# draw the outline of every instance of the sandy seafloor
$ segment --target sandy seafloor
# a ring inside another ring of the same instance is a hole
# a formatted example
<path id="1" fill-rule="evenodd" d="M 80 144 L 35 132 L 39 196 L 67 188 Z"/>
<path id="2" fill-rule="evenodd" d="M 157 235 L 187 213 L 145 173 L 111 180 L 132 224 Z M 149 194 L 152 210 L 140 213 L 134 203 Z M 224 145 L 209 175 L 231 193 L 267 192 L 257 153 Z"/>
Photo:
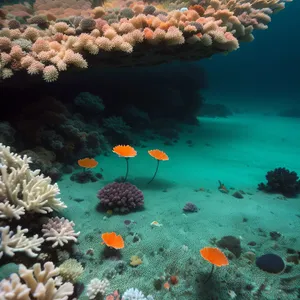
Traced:
<path id="1" fill-rule="evenodd" d="M 93 172 L 103 170 L 104 179 L 94 183 L 80 184 L 71 181 L 68 174 L 59 183 L 62 198 L 69 207 L 63 213 L 76 223 L 76 230 L 81 232 L 77 248 L 84 254 L 90 247 L 95 251 L 93 256 L 83 255 L 81 259 L 85 266 L 85 272 L 81 279 L 85 284 L 95 277 L 102 279 L 104 275 L 111 277 L 109 292 L 119 288 L 121 292 L 131 287 L 136 287 L 146 294 L 151 294 L 157 299 L 231 299 L 230 291 L 234 291 L 237 299 L 299 299 L 295 288 L 300 286 L 300 278 L 296 279 L 287 284 L 282 284 L 281 278 L 300 274 L 300 265 L 292 264 L 288 274 L 270 275 L 260 270 L 243 255 L 239 258 L 230 260 L 229 266 L 216 269 L 212 278 L 207 284 L 203 285 L 203 281 L 212 267 L 200 257 L 199 251 L 202 247 L 213 245 L 211 240 L 230 235 L 240 238 L 243 252 L 252 251 L 258 256 L 267 253 L 274 253 L 286 258 L 288 248 L 300 251 L 300 197 L 293 199 L 284 199 L 281 195 L 267 194 L 256 189 L 259 182 L 265 182 L 266 172 L 277 167 L 285 167 L 300 173 L 300 119 L 282 118 L 271 115 L 249 113 L 235 115 L 228 118 L 201 118 L 199 126 L 187 126 L 183 128 L 178 142 L 172 146 L 165 146 L 162 140 L 141 141 L 146 148 L 135 147 L 139 154 L 130 161 L 130 175 L 129 180 L 144 192 L 145 202 L 144 210 L 124 215 L 109 215 L 95 210 L 99 201 L 96 196 L 99 189 L 125 173 L 125 160 L 113 154 L 96 158 L 99 163 Z M 125 240 L 125 248 L 121 250 L 123 265 L 117 261 L 105 260 L 101 255 L 104 247 L 101 243 L 101 233 L 111 231 L 121 234 Z M 163 150 L 169 155 L 170 160 L 161 163 L 157 177 L 151 185 L 146 184 L 156 168 L 156 161 L 148 155 L 147 150 L 156 148 Z M 165 274 L 178 275 L 179 283 L 169 289 L 155 290 L 153 282 Z M 182 209 L 186 202 L 192 202 L 200 208 L 197 213 L 184 214 Z M 133 269 L 129 264 L 131 255 L 138 255 L 144 263 Z M 230 189 L 230 194 L 224 194 L 218 191 L 218 179 Z M 234 190 L 241 190 L 246 193 L 242 200 L 232 197 Z M 272 231 L 278 231 L 282 236 L 276 241 L 272 240 L 268 234 Z M 137 223 L 127 228 L 124 223 L 126 218 Z M 151 221 L 157 221 L 164 226 L 158 227 L 150 227 Z M 248 246 L 250 241 L 255 241 L 257 246 Z M 75 198 L 85 199 L 81 202 L 75 202 Z M 251 291 L 247 291 L 247 284 L 253 287 Z M 80 299 L 87 299 L 84 292 Z M 192 145 L 187 144 L 188 139 L 192 141 Z M 195 191 L 201 188 L 205 191 Z"/>

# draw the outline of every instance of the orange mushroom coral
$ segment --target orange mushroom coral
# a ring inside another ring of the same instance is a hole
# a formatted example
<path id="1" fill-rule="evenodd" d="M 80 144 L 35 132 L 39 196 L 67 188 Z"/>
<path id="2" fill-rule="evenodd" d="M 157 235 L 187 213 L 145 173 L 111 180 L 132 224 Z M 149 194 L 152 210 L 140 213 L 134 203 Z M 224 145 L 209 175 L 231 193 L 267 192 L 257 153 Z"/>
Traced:
<path id="1" fill-rule="evenodd" d="M 200 250 L 200 252 L 201 256 L 212 264 L 212 268 L 210 273 L 204 283 L 206 283 L 211 277 L 213 273 L 214 269 L 215 266 L 219 267 L 228 265 L 230 263 L 229 262 L 225 254 L 219 249 L 215 247 L 205 247 Z"/>
<path id="2" fill-rule="evenodd" d="M 114 232 L 107 233 L 109 232 L 105 233 L 104 232 L 101 236 L 102 240 L 103 240 L 102 244 L 104 244 L 109 247 L 116 249 L 123 249 L 124 247 L 124 241 L 121 235 L 118 235 Z"/>
<path id="3" fill-rule="evenodd" d="M 169 159 L 168 155 L 164 152 L 160 150 L 156 149 L 152 150 L 150 150 L 148 151 L 149 155 L 150 155 L 154 158 L 158 160 L 164 161 L 169 160 Z"/>
<path id="4" fill-rule="evenodd" d="M 137 155 L 137 151 L 132 147 L 128 145 L 118 145 L 114 147 L 112 151 L 121 157 L 127 158 L 134 157 Z"/>
<path id="5" fill-rule="evenodd" d="M 126 181 L 128 176 L 129 166 L 128 162 L 129 158 L 134 157 L 137 155 L 137 151 L 132 147 L 128 145 L 118 145 L 114 147 L 112 151 L 118 155 L 120 157 L 124 157 L 126 160 L 126 174 L 124 178 L 124 181 Z"/>
<path id="6" fill-rule="evenodd" d="M 98 164 L 98 163 L 95 159 L 91 158 L 85 158 L 83 159 L 79 159 L 78 161 L 78 165 L 85 168 L 93 168 L 97 166 Z"/>
<path id="7" fill-rule="evenodd" d="M 148 183 L 148 184 L 152 182 L 156 176 L 159 166 L 160 161 L 165 161 L 169 160 L 169 159 L 168 155 L 164 152 L 160 150 L 156 149 L 152 150 L 150 150 L 148 151 L 149 155 L 156 159 L 157 160 L 157 164 L 155 172 L 153 176 L 149 182 Z"/>

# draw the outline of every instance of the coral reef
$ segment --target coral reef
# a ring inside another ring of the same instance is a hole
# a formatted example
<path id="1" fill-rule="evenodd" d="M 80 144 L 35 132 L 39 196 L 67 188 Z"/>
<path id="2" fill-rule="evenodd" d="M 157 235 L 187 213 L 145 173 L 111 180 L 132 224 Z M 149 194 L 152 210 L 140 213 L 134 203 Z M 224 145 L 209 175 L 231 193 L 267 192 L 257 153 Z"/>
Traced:
<path id="1" fill-rule="evenodd" d="M 258 189 L 261 190 L 272 193 L 279 193 L 287 197 L 295 197 L 300 191 L 300 181 L 298 176 L 296 172 L 292 171 L 287 170 L 289 169 L 283 168 L 277 168 L 273 170 L 266 173 L 267 184 L 261 183 L 259 184 Z"/>
<path id="2" fill-rule="evenodd" d="M 0 165 L 1 175 L 0 180 L 1 218 L 5 218 L 10 219 L 14 218 L 19 219 L 24 213 L 24 211 L 44 214 L 67 207 L 66 205 L 56 197 L 60 192 L 57 184 L 51 184 L 51 179 L 39 174 L 39 170 L 32 171 L 29 166 L 31 159 L 25 155 L 23 158 L 16 154 L 10 152 L 10 148 L 0 144 Z"/>
<path id="3" fill-rule="evenodd" d="M 80 93 L 70 105 L 65 104 L 49 96 L 43 96 L 22 105 L 17 118 L 9 125 L 17 130 L 20 136 L 18 144 L 14 146 L 20 150 L 20 154 L 30 156 L 32 161 L 32 166 L 37 169 L 40 169 L 46 176 L 50 176 L 53 181 L 61 179 L 62 171 L 65 165 L 73 165 L 79 158 L 86 157 L 92 157 L 99 154 L 104 154 L 109 150 L 108 143 L 97 121 L 97 114 L 86 123 L 83 115 L 78 112 L 82 110 L 82 101 L 83 97 Z M 100 98 L 90 93 L 84 93 L 86 101 L 84 105 L 86 107 L 95 105 Z M 102 101 L 100 103 L 101 107 L 103 107 Z M 4 136 L 3 140 L 7 140 Z"/>
<path id="4" fill-rule="evenodd" d="M 74 100 L 75 105 L 76 105 L 86 113 L 94 115 L 95 114 L 97 115 L 103 111 L 105 107 L 103 103 L 103 100 L 101 99 L 97 96 L 90 94 L 92 93 L 86 92 L 80 92 L 82 93 L 78 94 Z"/>
<path id="5" fill-rule="evenodd" d="M 142 207 L 144 203 L 144 197 L 142 191 L 138 189 L 135 185 L 127 182 L 116 182 L 105 185 L 99 192 L 97 196 L 100 200 L 101 208 L 115 211 L 116 212 L 127 213 L 135 209 Z"/>
<path id="6" fill-rule="evenodd" d="M 67 206 L 57 197 L 60 192 L 57 184 L 51 184 L 51 179 L 41 174 L 39 170 L 34 170 L 30 169 L 31 158 L 24 155 L 23 157 L 10 151 L 10 147 L 0 144 L 0 247 L 0 256 L 1 262 L 18 261 L 22 258 L 22 263 L 26 263 L 32 261 L 39 256 L 47 258 L 56 257 L 55 253 L 51 252 L 51 248 L 60 247 L 64 246 L 71 241 L 76 243 L 79 232 L 75 233 L 73 228 L 75 224 L 67 219 L 57 217 L 49 218 L 54 212 L 58 213 Z M 47 247 L 47 242 L 51 243 L 52 247 Z"/>
<path id="7" fill-rule="evenodd" d="M 48 300 L 67 300 L 73 294 L 74 288 L 72 283 L 68 282 L 63 283 L 59 281 L 59 269 L 55 267 L 52 262 L 45 262 L 43 270 L 39 263 L 35 264 L 32 269 L 27 269 L 24 265 L 20 265 L 19 270 L 19 274 L 14 273 L 10 275 L 9 279 L 5 279 L 0 282 L 0 299 L 16 299 L 27 300 L 31 299 Z"/>
<path id="8" fill-rule="evenodd" d="M 239 42 L 244 41 L 248 42 L 254 39 L 252 32 L 256 29 L 266 29 L 268 24 L 271 20 L 271 15 L 283 9 L 286 3 L 279 0 L 261 1 L 252 0 L 246 3 L 239 1 L 228 2 L 224 0 L 204 1 L 190 1 L 170 4 L 163 2 L 157 6 L 141 2 L 136 3 L 127 1 L 120 3 L 108 2 L 93 8 L 90 1 L 81 1 L 69 0 L 65 7 L 57 1 L 51 1 L 51 5 L 46 0 L 36 0 L 32 6 L 23 4 L 5 5 L 2 8 L 4 18 L 1 22 L 0 41 L 1 56 L 0 61 L 0 73 L 2 79 L 8 79 L 21 70 L 25 70 L 29 76 L 40 75 L 47 82 L 53 82 L 59 78 L 59 74 L 73 67 L 85 70 L 89 65 L 116 66 L 148 65 L 162 63 L 173 60 L 193 60 L 211 56 L 216 53 L 233 51 L 239 48 Z"/>

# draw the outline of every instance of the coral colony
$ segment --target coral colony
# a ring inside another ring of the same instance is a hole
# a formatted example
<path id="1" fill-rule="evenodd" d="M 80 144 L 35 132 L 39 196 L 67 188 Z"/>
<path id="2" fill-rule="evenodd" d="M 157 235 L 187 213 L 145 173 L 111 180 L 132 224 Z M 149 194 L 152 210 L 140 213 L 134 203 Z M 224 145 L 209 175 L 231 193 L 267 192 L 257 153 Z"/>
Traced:
<path id="1" fill-rule="evenodd" d="M 32 4 L 25 2 L 21 4 L 4 5 L 0 10 L 0 78 L 9 79 L 19 72 L 25 71 L 29 76 L 40 76 L 49 83 L 58 80 L 60 73 L 67 72 L 72 68 L 85 69 L 92 66 L 124 66 L 158 64 L 178 59 L 183 60 L 193 60 L 208 57 L 221 52 L 225 53 L 233 51 L 239 48 L 240 42 L 249 42 L 253 40 L 253 31 L 267 28 L 273 14 L 285 8 L 285 2 L 278 0 L 252 0 L 248 1 L 234 0 L 228 1 L 224 0 L 180 1 L 155 3 L 124 1 L 105 1 L 103 6 L 94 6 L 92 2 L 81 0 L 55 1 L 37 0 Z"/>
<path id="2" fill-rule="evenodd" d="M 129 166 L 137 161 L 137 152 L 129 143 L 134 144 L 129 125 L 121 117 L 103 113 L 105 106 L 101 98 L 88 92 L 80 92 L 74 101 L 64 104 L 51 97 L 36 96 L 40 100 L 21 111 L 25 120 L 17 129 L 21 142 L 35 147 L 17 154 L 13 142 L 16 131 L 6 121 L 0 123 L 0 300 L 72 300 L 83 299 L 130 300 L 193 299 L 196 285 L 208 288 L 224 269 L 229 269 L 220 287 L 225 290 L 226 298 L 210 297 L 221 299 L 235 298 L 237 292 L 240 299 L 262 299 L 263 290 L 272 291 L 264 281 L 258 287 L 250 284 L 247 277 L 244 281 L 238 268 L 256 262 L 256 268 L 267 273 L 280 274 L 286 269 L 285 261 L 279 256 L 271 253 L 256 258 L 255 250 L 246 252 L 240 238 L 229 235 L 218 240 L 212 236 L 210 243 L 218 247 L 204 247 L 196 254 L 185 244 L 174 253 L 167 248 L 168 238 L 162 230 L 169 226 L 173 231 L 177 218 L 171 209 L 172 222 L 168 222 L 160 205 L 130 181 L 134 169 L 129 171 Z M 91 68 L 155 65 L 178 60 L 198 60 L 219 53 L 226 54 L 239 48 L 241 43 L 253 41 L 253 31 L 267 28 L 273 14 L 285 8 L 285 2 L 278 0 L 232 0 L 134 1 L 44 0 L 35 0 L 28 2 L 1 5 L 0 10 L 0 84 L 22 78 L 40 80 L 51 83 L 59 80 L 61 73 L 68 74 L 75 70 Z M 84 231 L 95 223 L 75 224 L 70 218 L 73 212 L 59 196 L 61 191 L 57 182 L 64 173 L 73 173 L 70 177 L 73 188 L 78 183 L 92 186 L 104 180 L 100 161 L 96 161 L 98 155 L 108 156 L 112 152 L 126 160 L 125 176 L 114 182 L 109 181 L 95 189 L 86 208 L 82 205 L 85 195 L 70 197 L 84 217 L 91 218 L 90 205 L 94 201 L 102 209 L 101 225 L 82 237 Z M 297 173 L 283 168 L 277 168 L 266 174 L 267 183 L 259 183 L 259 190 L 269 193 L 280 193 L 287 197 L 296 197 L 300 192 L 300 182 Z M 145 185 L 150 190 L 159 181 L 158 170 L 161 162 L 170 160 L 163 150 L 153 149 L 147 153 L 156 160 L 156 169 L 149 163 L 151 175 L 145 168 Z M 130 218 L 128 214 L 143 214 L 143 219 L 148 212 L 145 204 L 152 201 L 160 213 L 152 214 L 145 235 L 133 230 L 142 223 L 142 219 Z M 201 202 L 186 202 L 179 209 L 182 218 L 203 218 Z M 290 283 L 297 282 L 299 275 L 282 279 L 281 299 L 291 299 Z M 288 247 L 289 260 L 299 265 L 299 251 Z M 227 197 L 232 191 L 219 181 L 218 194 Z M 175 129 L 158 125 L 173 141 Z M 150 233 L 155 234 L 160 243 L 156 250 L 152 250 L 153 241 L 149 239 Z M 243 202 L 245 193 L 237 190 L 232 196 Z M 157 271 L 169 258 L 174 264 L 164 268 L 163 272 Z M 270 233 L 271 240 L 280 240 L 281 234 L 274 231 Z M 144 112 L 134 112 L 151 123 L 149 116 Z M 195 245 L 202 243 L 201 230 L 195 240 Z M 140 286 L 132 287 L 133 278 L 138 278 Z M 179 267 L 175 264 L 183 257 L 188 259 Z M 119 226 L 110 221 L 116 216 L 120 219 Z M 190 232 L 187 228 L 178 232 L 184 236 Z M 227 289 L 237 282 L 238 288 L 234 291 Z M 84 119 L 80 112 L 88 113 L 89 122 Z M 257 242 L 251 241 L 247 246 L 255 247 Z M 83 252 L 78 245 L 86 247 Z M 272 252 L 279 246 L 275 243 Z"/>

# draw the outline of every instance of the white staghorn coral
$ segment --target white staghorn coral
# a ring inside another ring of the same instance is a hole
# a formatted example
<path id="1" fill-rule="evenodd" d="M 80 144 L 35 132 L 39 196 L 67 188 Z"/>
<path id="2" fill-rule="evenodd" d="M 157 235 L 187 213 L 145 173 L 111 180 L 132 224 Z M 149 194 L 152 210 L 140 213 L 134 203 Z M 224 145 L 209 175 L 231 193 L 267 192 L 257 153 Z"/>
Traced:
<path id="1" fill-rule="evenodd" d="M 72 228 L 75 226 L 74 222 L 68 220 L 64 218 L 55 217 L 48 220 L 47 224 L 43 224 L 43 230 L 42 228 L 43 236 L 46 241 L 53 242 L 52 247 L 62 246 L 70 241 L 72 241 L 77 242 L 77 238 L 80 233 L 80 232 L 75 233 L 74 229 Z"/>
<path id="2" fill-rule="evenodd" d="M 39 263 L 35 264 L 32 269 L 27 269 L 24 265 L 20 265 L 19 270 L 19 275 L 15 273 L 10 276 L 9 279 L 5 279 L 0 282 L 0 299 L 21 300 L 28 300 L 32 299 L 45 300 L 64 300 L 71 299 L 69 296 L 73 295 L 74 288 L 72 283 L 68 282 L 62 284 L 57 280 L 59 273 L 59 269 L 55 267 L 52 262 L 45 262 L 43 271 Z"/>
<path id="3" fill-rule="evenodd" d="M 55 210 L 66 208 L 66 205 L 56 197 L 60 192 L 57 184 L 51 184 L 51 179 L 40 174 L 40 170 L 32 171 L 29 166 L 31 159 L 25 155 L 22 157 L 11 152 L 9 147 L 7 147 L 0 143 L 0 202 L 4 203 L 0 209 L 0 214 L 1 218 L 10 218 L 14 217 L 18 219 L 22 214 L 21 206 L 25 211 L 46 214 Z M 11 211 L 12 209 L 16 211 L 13 214 Z"/>
<path id="4" fill-rule="evenodd" d="M 44 240 L 43 238 L 39 238 L 37 234 L 32 237 L 26 237 L 25 233 L 28 233 L 28 229 L 22 229 L 20 225 L 17 228 L 17 232 L 15 233 L 11 231 L 9 226 L 4 227 L 0 227 L 0 258 L 5 254 L 9 256 L 14 256 L 16 252 L 25 252 L 28 256 L 32 257 L 36 257 L 38 253 L 34 253 L 40 251 L 40 247 Z"/>
<path id="5" fill-rule="evenodd" d="M 25 208 L 20 206 L 18 207 L 9 203 L 8 200 L 3 201 L 5 202 L 0 202 L 0 219 L 8 219 L 10 220 L 14 218 L 18 220 L 22 217 L 21 216 L 25 214 Z"/>

